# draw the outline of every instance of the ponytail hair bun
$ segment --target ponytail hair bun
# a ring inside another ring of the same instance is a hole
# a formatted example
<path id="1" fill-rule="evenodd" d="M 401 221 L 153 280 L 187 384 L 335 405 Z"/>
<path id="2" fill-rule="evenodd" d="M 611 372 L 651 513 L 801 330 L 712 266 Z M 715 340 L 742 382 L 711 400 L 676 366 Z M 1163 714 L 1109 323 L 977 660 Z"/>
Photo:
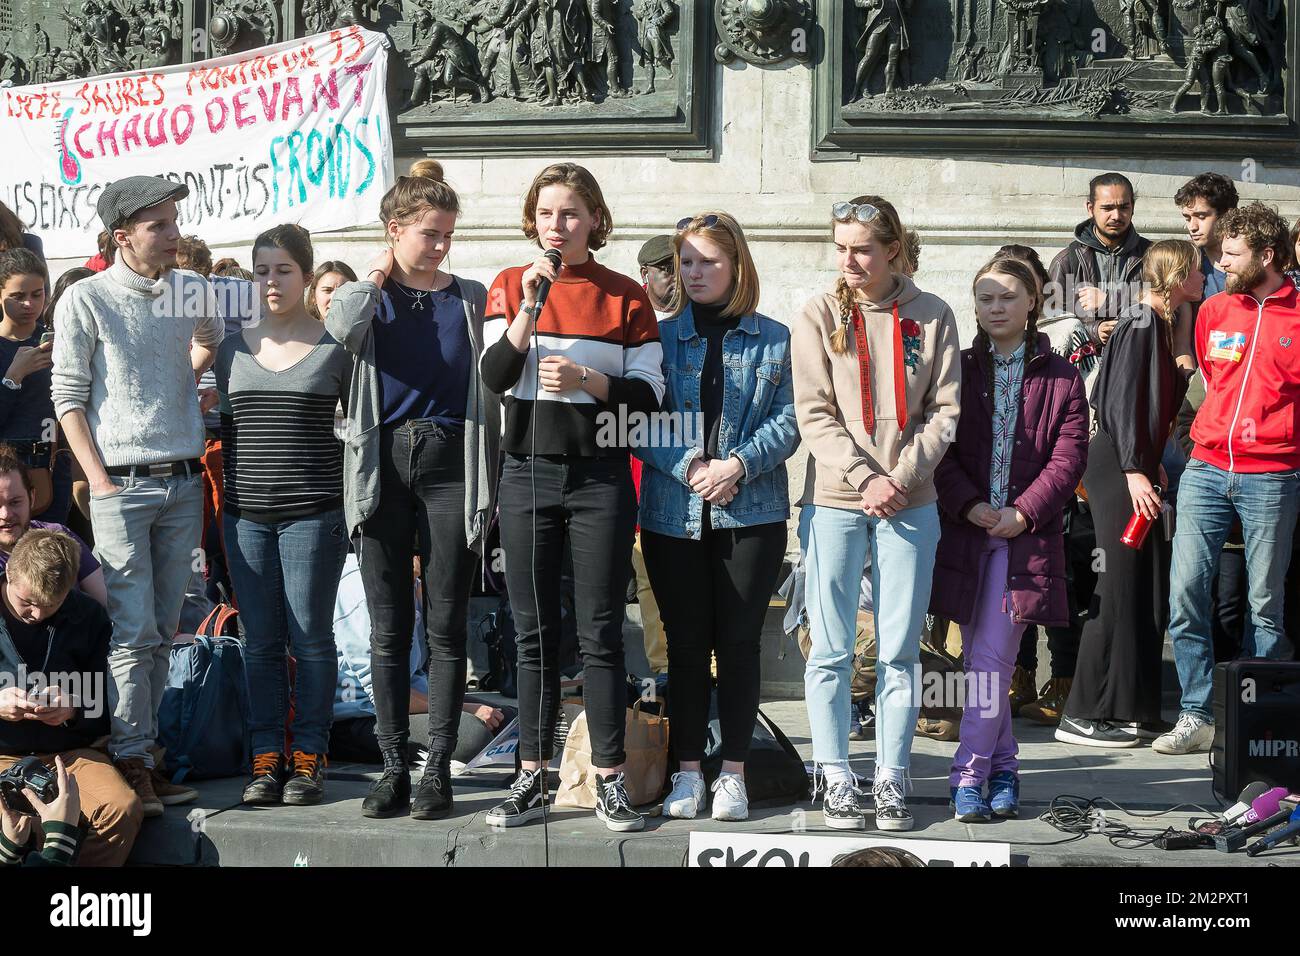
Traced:
<path id="1" fill-rule="evenodd" d="M 424 178 L 440 183 L 445 182 L 443 165 L 438 160 L 430 158 L 419 159 L 411 165 L 408 175 L 412 177 Z"/>
<path id="2" fill-rule="evenodd" d="M 443 165 L 436 159 L 426 158 L 418 160 L 411 165 L 408 175 L 398 177 L 397 181 L 382 199 L 380 209 L 380 223 L 386 228 L 390 222 L 395 221 L 401 225 L 407 225 L 416 221 L 431 209 L 456 214 L 460 213 L 459 199 L 453 188 L 445 182 Z"/>

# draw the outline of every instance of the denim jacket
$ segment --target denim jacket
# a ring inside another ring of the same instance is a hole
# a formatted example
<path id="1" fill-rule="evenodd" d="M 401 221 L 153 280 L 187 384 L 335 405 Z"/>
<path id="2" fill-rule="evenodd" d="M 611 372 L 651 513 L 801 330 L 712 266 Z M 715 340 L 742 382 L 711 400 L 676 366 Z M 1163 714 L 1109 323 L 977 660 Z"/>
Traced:
<path id="1" fill-rule="evenodd" d="M 789 490 L 785 463 L 799 443 L 794 406 L 789 330 L 779 322 L 757 314 L 743 316 L 737 328 L 727 332 L 723 340 L 723 370 L 724 390 L 718 440 L 718 458 L 737 456 L 745 468 L 735 496 L 728 505 L 710 505 L 712 528 L 737 528 L 782 521 L 789 517 Z M 705 454 L 701 410 L 701 371 L 705 361 L 706 341 L 697 334 L 691 306 L 679 316 L 659 323 L 666 388 L 662 410 L 672 415 L 648 430 L 647 441 L 636 443 L 632 452 L 648 466 L 641 477 L 640 526 L 650 532 L 699 540 L 704 500 L 685 481 L 691 462 Z"/>

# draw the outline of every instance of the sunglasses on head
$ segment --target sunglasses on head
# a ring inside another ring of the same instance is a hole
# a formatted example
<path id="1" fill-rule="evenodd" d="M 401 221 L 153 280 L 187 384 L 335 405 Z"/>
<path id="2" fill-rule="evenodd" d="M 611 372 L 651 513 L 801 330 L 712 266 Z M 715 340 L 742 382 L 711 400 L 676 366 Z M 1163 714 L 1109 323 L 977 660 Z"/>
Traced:
<path id="1" fill-rule="evenodd" d="M 718 225 L 720 218 L 716 215 L 710 214 L 700 217 L 685 217 L 678 221 L 676 228 L 678 232 L 682 232 L 693 224 L 697 224 L 701 228 L 712 228 Z"/>
<path id="2" fill-rule="evenodd" d="M 833 204 L 832 214 L 835 221 L 846 223 L 855 220 L 860 223 L 865 224 L 870 222 L 880 214 L 879 208 L 869 203 L 856 204 L 851 202 L 841 202 Z"/>

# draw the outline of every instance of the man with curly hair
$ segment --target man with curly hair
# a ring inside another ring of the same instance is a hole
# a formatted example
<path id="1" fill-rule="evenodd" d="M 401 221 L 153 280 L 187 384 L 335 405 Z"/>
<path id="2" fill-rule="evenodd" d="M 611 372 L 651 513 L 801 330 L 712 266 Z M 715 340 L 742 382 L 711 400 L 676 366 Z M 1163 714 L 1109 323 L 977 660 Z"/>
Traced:
<path id="1" fill-rule="evenodd" d="M 1170 585 L 1170 631 L 1182 690 L 1181 711 L 1176 727 L 1152 743 L 1156 753 L 1181 754 L 1209 750 L 1214 737 L 1211 702 L 1214 655 L 1211 616 L 1211 590 L 1217 562 L 1235 518 L 1240 521 L 1244 538 L 1251 621 L 1243 643 L 1242 656 L 1288 660 L 1292 651 L 1283 628 L 1284 584 L 1300 502 L 1300 448 L 1294 428 L 1300 389 L 1296 350 L 1300 350 L 1300 292 L 1283 271 L 1290 257 L 1288 225 L 1272 207 L 1256 202 L 1223 213 L 1215 227 L 1227 278 L 1225 290 L 1202 304 L 1197 319 L 1194 348 L 1207 393 L 1191 427 L 1192 458 L 1180 482 Z"/>

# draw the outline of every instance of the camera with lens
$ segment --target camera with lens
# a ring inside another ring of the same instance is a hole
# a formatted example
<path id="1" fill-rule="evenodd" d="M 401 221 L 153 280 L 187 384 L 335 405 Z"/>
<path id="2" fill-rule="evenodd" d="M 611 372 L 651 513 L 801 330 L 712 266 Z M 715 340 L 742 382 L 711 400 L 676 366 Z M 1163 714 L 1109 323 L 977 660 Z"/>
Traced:
<path id="1" fill-rule="evenodd" d="M 33 755 L 23 758 L 6 770 L 0 773 L 0 799 L 6 808 L 14 812 L 26 814 L 36 814 L 35 810 L 24 792 L 24 788 L 30 788 L 44 804 L 52 801 L 58 794 L 57 773 Z"/>

